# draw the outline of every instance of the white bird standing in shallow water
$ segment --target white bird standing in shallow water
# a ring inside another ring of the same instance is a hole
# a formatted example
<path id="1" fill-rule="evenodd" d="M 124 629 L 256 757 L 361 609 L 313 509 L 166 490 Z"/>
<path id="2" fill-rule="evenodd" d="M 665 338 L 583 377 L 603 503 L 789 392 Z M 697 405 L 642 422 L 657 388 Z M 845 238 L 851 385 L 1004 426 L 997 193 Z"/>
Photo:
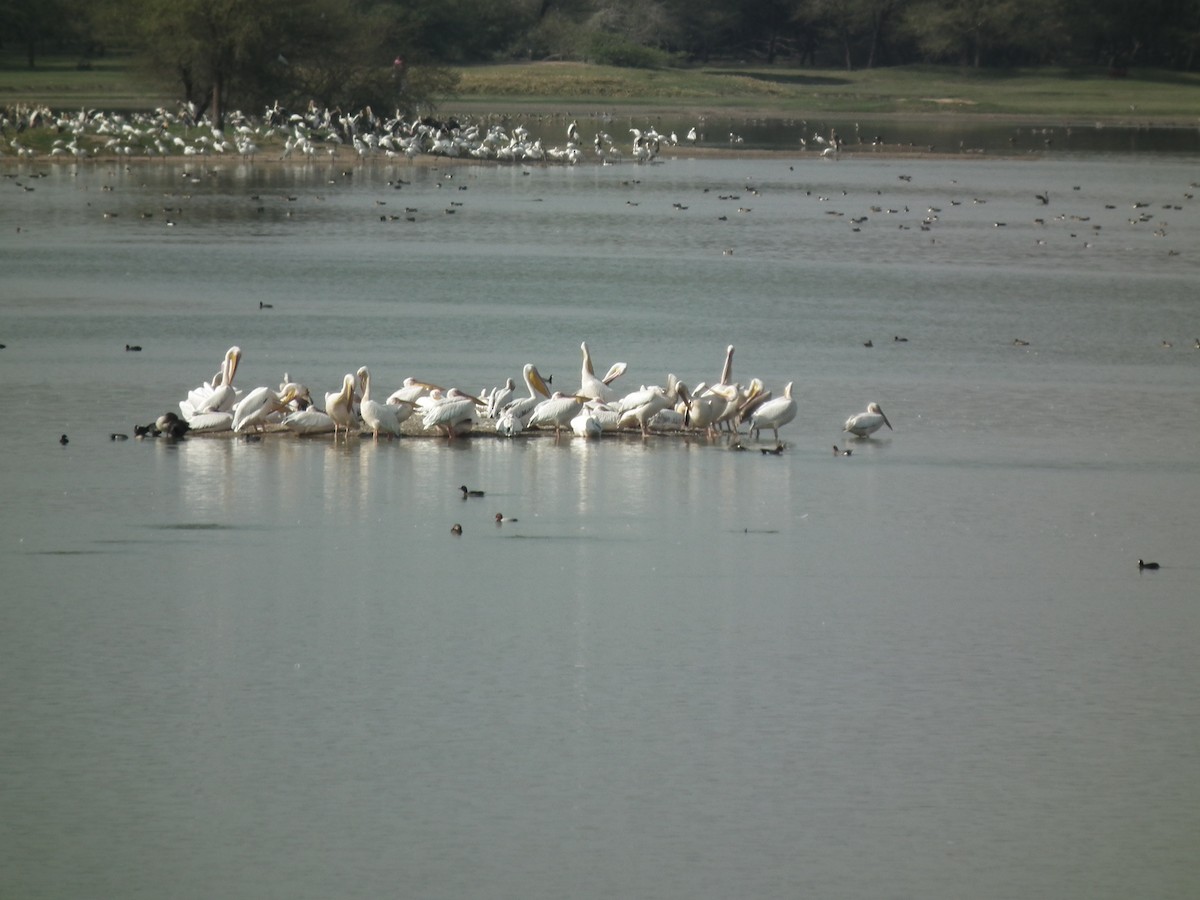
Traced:
<path id="1" fill-rule="evenodd" d="M 656 385 L 642 388 L 627 395 L 614 405 L 619 415 L 619 427 L 636 424 L 644 437 L 649 435 L 648 423 L 657 413 L 671 408 L 673 404 L 672 397 L 660 386 Z"/>
<path id="2" fill-rule="evenodd" d="M 433 429 L 444 434 L 450 439 L 470 431 L 480 403 L 479 399 L 456 388 L 451 388 L 444 397 L 429 406 L 423 416 L 422 422 L 424 429 Z"/>
<path id="3" fill-rule="evenodd" d="M 348 373 L 343 378 L 343 387 L 339 392 L 326 393 L 326 413 L 333 422 L 335 439 L 339 427 L 346 432 L 347 436 L 351 427 L 357 424 L 357 419 L 353 407 L 354 388 L 356 379 L 354 374 Z"/>
<path id="4" fill-rule="evenodd" d="M 844 431 L 859 437 L 868 437 L 885 425 L 892 431 L 892 426 L 878 404 L 872 401 L 866 411 L 851 417 L 845 422 Z"/>
<path id="5" fill-rule="evenodd" d="M 784 396 L 770 399 L 757 406 L 749 415 L 749 432 L 756 437 L 762 428 L 771 428 L 777 443 L 779 438 L 778 433 L 778 428 L 792 421 L 797 413 L 797 403 L 792 396 L 793 382 L 790 382 L 784 387 Z"/>
<path id="6" fill-rule="evenodd" d="M 410 404 L 397 404 L 382 403 L 370 398 L 370 374 L 368 368 L 364 366 L 359 369 L 357 374 L 362 392 L 360 407 L 360 413 L 364 423 L 372 432 L 374 440 L 378 441 L 380 431 L 388 435 L 399 435 L 401 431 L 401 423 L 411 415 L 414 407 Z"/>
<path id="7" fill-rule="evenodd" d="M 496 429 L 497 433 L 510 437 L 524 430 L 527 426 L 529 416 L 538 404 L 551 395 L 545 382 L 535 366 L 528 362 L 523 368 L 523 376 L 529 395 L 512 401 L 500 409 L 496 417 Z"/>
<path id="8" fill-rule="evenodd" d="M 250 391 L 238 404 L 234 410 L 231 427 L 235 433 L 243 433 L 251 429 L 260 430 L 272 420 L 272 416 L 280 417 L 288 411 L 288 405 L 295 397 L 294 390 L 289 389 L 283 396 L 264 386 Z"/>
<path id="9" fill-rule="evenodd" d="M 584 400 L 578 396 L 572 395 L 565 395 L 561 392 L 555 392 L 550 398 L 543 401 L 536 406 L 530 415 L 527 424 L 528 428 L 543 426 L 552 427 L 557 438 L 561 431 L 570 427 L 570 422 L 582 409 Z"/>

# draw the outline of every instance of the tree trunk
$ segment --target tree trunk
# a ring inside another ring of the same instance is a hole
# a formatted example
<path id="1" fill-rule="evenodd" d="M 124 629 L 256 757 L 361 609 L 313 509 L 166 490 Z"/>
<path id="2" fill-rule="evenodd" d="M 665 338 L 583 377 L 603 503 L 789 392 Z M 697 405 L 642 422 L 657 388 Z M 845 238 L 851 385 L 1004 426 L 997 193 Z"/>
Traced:
<path id="1" fill-rule="evenodd" d="M 223 129 L 223 76 L 219 73 L 215 73 L 213 81 L 211 107 L 210 117 L 214 128 L 219 129 Z"/>

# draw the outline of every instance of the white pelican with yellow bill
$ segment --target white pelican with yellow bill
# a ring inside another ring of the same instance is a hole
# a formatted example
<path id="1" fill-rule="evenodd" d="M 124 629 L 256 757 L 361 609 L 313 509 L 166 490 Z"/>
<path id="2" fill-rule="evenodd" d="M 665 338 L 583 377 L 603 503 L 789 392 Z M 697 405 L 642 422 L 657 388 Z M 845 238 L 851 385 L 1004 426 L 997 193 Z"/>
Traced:
<path id="1" fill-rule="evenodd" d="M 232 346 L 226 351 L 219 369 L 211 381 L 189 391 L 187 398 L 179 403 L 184 418 L 190 422 L 193 417 L 201 414 L 213 412 L 231 412 L 240 394 L 233 385 L 234 377 L 241 358 L 241 349 L 237 346 Z"/>
<path id="2" fill-rule="evenodd" d="M 339 428 L 344 431 L 348 436 L 350 428 L 358 426 L 358 420 L 354 408 L 354 390 L 357 377 L 351 373 L 344 374 L 342 390 L 335 392 L 326 393 L 326 413 L 335 425 L 334 434 L 336 439 Z"/>
<path id="3" fill-rule="evenodd" d="M 615 389 L 610 386 L 612 382 L 626 371 L 627 365 L 623 362 L 614 363 L 603 378 L 598 378 L 595 374 L 587 342 L 581 342 L 581 349 L 583 357 L 581 372 L 581 386 L 579 395 L 587 399 L 592 399 L 608 402 L 617 399 L 618 395 Z"/>
<path id="4" fill-rule="evenodd" d="M 244 433 L 251 430 L 260 431 L 266 426 L 280 421 L 290 411 L 288 406 L 295 397 L 294 391 L 290 387 L 285 394 L 281 395 L 264 386 L 256 388 L 245 395 L 235 408 L 231 428 L 236 433 Z"/>
<path id="5" fill-rule="evenodd" d="M 361 390 L 360 415 L 366 427 L 371 430 L 374 440 L 378 441 L 380 432 L 392 436 L 401 434 L 401 423 L 411 416 L 414 409 L 412 403 L 382 403 L 370 397 L 371 377 L 367 366 L 362 366 L 357 373 Z"/>
<path id="6" fill-rule="evenodd" d="M 550 392 L 544 380 L 534 364 L 526 363 L 523 368 L 523 378 L 528 391 L 527 396 L 513 400 L 500 409 L 496 417 L 496 430 L 498 434 L 510 437 L 522 431 L 527 427 L 529 417 L 537 405 L 550 396 Z"/>

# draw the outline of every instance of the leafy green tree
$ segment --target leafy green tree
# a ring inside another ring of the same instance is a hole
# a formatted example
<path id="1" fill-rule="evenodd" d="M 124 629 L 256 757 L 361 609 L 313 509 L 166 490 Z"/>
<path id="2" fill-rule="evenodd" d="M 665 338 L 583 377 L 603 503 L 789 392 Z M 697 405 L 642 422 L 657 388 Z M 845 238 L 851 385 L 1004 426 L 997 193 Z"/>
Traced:
<path id="1" fill-rule="evenodd" d="M 377 104 L 382 112 L 393 107 L 408 109 L 430 103 L 435 96 L 453 89 L 455 77 L 427 54 L 412 50 L 420 45 L 422 20 L 397 2 L 368 0 L 94 0 L 109 32 L 130 35 L 157 76 L 179 87 L 183 99 L 198 115 L 205 114 L 220 127 L 229 109 L 259 110 L 277 99 L 292 106 L 315 102 L 348 108 Z"/>
<path id="2" fill-rule="evenodd" d="M 1016 16 L 1021 10 L 1018 0 L 915 0 L 907 9 L 904 21 L 907 31 L 913 36 L 920 48 L 931 60 L 956 62 L 961 66 L 980 67 L 990 51 L 1003 46 L 1013 30 Z"/>
<path id="3" fill-rule="evenodd" d="M 58 0 L 1 0 L 0 5 L 0 34 L 13 41 L 23 49 L 28 68 L 35 69 L 38 55 L 46 43 L 62 41 L 74 35 L 71 24 L 75 18 L 66 14 L 69 4 Z"/>

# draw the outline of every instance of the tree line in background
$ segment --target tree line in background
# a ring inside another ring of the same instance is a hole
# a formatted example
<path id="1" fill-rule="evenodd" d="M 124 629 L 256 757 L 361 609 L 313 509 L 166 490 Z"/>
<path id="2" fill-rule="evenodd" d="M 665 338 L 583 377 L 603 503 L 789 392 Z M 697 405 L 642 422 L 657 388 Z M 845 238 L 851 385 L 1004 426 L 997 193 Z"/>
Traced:
<path id="1" fill-rule="evenodd" d="M 129 50 L 196 107 L 217 118 L 234 105 L 253 110 L 274 99 L 291 105 L 313 99 L 327 105 L 414 109 L 454 89 L 455 77 L 448 66 L 477 62 L 552 59 L 641 67 L 723 63 L 839 68 L 868 68 L 918 63 L 949 64 L 975 68 L 1049 65 L 1107 68 L 1116 76 L 1135 66 L 1188 70 L 1194 68 L 1200 40 L 1200 0 L 831 0 L 0 0 L 0 43 L 10 54 L 18 51 L 32 68 L 42 53 L 78 52 L 81 66 L 111 46 Z"/>

